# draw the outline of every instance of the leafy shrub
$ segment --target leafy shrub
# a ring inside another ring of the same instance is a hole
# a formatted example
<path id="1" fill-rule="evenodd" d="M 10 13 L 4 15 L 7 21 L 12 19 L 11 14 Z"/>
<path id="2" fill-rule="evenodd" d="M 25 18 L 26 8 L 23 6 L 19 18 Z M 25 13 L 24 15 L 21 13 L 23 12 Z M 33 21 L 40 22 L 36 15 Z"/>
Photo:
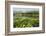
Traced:
<path id="1" fill-rule="evenodd" d="M 39 20 L 35 18 L 27 17 L 18 17 L 14 18 L 14 27 L 22 28 L 25 27 L 38 27 L 39 25 Z M 16 20 L 15 21 L 15 19 L 16 19 Z"/>

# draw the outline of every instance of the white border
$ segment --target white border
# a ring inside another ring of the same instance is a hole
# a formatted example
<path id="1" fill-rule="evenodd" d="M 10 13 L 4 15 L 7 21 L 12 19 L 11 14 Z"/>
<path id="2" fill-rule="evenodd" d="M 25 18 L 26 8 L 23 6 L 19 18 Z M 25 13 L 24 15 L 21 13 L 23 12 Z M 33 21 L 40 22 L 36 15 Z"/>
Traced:
<path id="1" fill-rule="evenodd" d="M 42 6 L 35 6 L 29 5 L 31 6 L 25 5 L 26 6 L 22 5 L 10 5 L 10 32 L 14 32 L 21 31 L 33 31 L 42 30 Z M 35 27 L 27 28 L 13 28 L 13 7 L 18 8 L 39 8 L 39 27 Z"/>

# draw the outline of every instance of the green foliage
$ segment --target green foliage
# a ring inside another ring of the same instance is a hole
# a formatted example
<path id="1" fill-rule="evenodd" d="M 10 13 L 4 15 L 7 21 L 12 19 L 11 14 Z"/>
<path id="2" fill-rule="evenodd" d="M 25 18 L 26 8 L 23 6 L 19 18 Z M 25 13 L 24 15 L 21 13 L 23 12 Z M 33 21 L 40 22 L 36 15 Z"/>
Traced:
<path id="1" fill-rule="evenodd" d="M 39 25 L 39 20 L 35 18 L 27 17 L 16 17 L 14 20 L 14 27 L 22 28 L 25 27 L 38 27 Z M 15 19 L 16 19 L 16 20 L 15 21 Z"/>

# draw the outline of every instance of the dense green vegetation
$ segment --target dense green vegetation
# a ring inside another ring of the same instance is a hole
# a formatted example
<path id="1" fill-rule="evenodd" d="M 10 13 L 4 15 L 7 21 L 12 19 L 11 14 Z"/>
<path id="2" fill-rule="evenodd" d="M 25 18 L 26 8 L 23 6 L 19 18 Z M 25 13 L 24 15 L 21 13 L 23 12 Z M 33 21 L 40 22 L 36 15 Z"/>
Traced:
<path id="1" fill-rule="evenodd" d="M 13 23 L 14 25 L 13 24 L 14 28 L 21 28 L 32 27 L 38 27 L 39 25 L 39 15 L 38 11 L 33 11 L 29 13 L 17 13 L 15 14 L 14 12 L 13 17 Z"/>

